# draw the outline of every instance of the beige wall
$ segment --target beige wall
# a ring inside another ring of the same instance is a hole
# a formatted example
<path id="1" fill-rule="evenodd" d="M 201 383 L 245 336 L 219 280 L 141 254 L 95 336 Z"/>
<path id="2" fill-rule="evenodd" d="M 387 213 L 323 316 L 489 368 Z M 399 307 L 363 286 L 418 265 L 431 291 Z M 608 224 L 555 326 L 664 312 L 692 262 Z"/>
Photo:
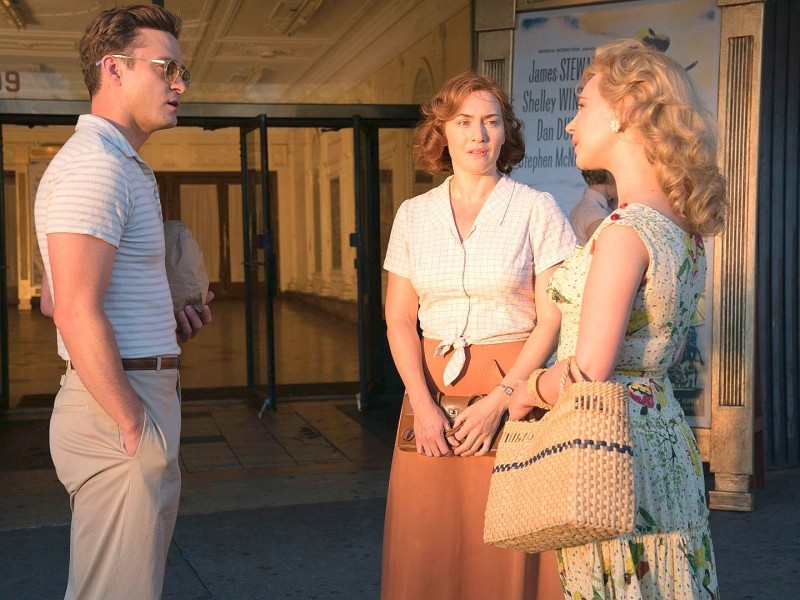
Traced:
<path id="1" fill-rule="evenodd" d="M 471 68 L 471 47 L 470 10 L 465 8 L 452 18 L 440 25 L 437 32 L 427 36 L 397 56 L 374 74 L 348 93 L 346 102 L 359 103 L 419 103 L 427 98 L 415 98 L 414 89 L 417 77 L 421 75 L 429 80 L 431 93 L 437 89 L 445 80 L 454 75 Z"/>

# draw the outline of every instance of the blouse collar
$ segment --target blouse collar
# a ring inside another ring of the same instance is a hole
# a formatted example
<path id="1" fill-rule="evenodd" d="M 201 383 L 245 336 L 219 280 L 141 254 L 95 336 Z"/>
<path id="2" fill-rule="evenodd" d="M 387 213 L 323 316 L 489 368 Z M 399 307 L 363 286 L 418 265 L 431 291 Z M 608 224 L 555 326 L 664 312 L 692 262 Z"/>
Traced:
<path id="1" fill-rule="evenodd" d="M 502 176 L 488 196 L 475 221 L 474 228 L 484 224 L 496 226 L 501 226 L 507 213 L 517 182 L 506 175 Z M 433 209 L 434 216 L 441 224 L 457 233 L 450 203 L 449 185 L 453 176 L 451 175 L 439 186 L 433 190 L 434 194 Z"/>

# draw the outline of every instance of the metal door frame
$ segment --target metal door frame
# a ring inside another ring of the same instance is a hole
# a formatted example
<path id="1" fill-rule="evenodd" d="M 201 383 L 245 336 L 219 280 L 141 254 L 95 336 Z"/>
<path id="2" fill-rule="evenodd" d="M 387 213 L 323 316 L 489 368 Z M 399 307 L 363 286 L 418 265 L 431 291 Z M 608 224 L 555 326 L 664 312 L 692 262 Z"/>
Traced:
<path id="1" fill-rule="evenodd" d="M 381 387 L 382 361 L 387 359 L 382 352 L 384 345 L 375 338 L 384 334 L 381 298 L 380 232 L 379 127 L 366 122 L 357 114 L 353 117 L 356 220 L 356 231 L 351 236 L 351 245 L 357 249 L 356 263 L 358 291 L 359 381 L 358 410 L 366 410 L 371 404 L 371 394 Z"/>
<path id="2" fill-rule="evenodd" d="M 273 294 L 273 277 L 275 262 L 269 208 L 269 185 L 267 127 L 267 116 L 262 114 L 240 126 L 240 141 L 242 184 L 243 235 L 245 270 L 245 301 L 247 356 L 247 387 L 252 391 L 261 392 L 257 379 L 255 359 L 255 345 L 257 341 L 253 323 L 254 299 L 258 278 L 253 281 L 253 269 L 264 268 L 265 324 L 266 348 L 267 356 L 266 393 L 261 406 L 259 418 L 266 409 L 276 410 L 275 356 Z M 257 212 L 251 215 L 249 198 L 250 190 L 255 190 L 255 184 L 251 187 L 248 177 L 250 170 L 248 155 L 248 135 L 258 130 L 259 156 L 260 160 L 257 166 L 261 175 L 261 198 L 255 198 L 255 202 L 261 202 L 262 223 L 257 223 Z M 264 254 L 263 264 L 252 253 L 254 240 Z M 255 231 L 258 239 L 251 239 L 251 231 Z"/>

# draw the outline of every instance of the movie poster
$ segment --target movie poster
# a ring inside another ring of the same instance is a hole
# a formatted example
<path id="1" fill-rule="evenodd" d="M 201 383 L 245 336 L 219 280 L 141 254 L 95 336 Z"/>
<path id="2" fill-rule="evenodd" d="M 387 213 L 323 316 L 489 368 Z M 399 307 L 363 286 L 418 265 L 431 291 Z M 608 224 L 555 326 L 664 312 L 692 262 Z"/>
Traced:
<path id="1" fill-rule="evenodd" d="M 567 214 L 580 199 L 586 185 L 575 163 L 574 151 L 565 127 L 577 111 L 577 98 L 582 71 L 591 62 L 595 47 L 607 41 L 622 38 L 638 38 L 671 56 L 687 70 L 696 86 L 703 102 L 716 120 L 720 33 L 719 13 L 715 0 L 641 0 L 630 2 L 517 13 L 514 43 L 512 90 L 515 113 L 525 123 L 526 141 L 526 156 L 512 174 L 515 179 L 553 194 Z M 705 248 L 709 267 L 705 292 L 699 303 L 692 332 L 682 356 L 669 372 L 677 395 L 691 425 L 699 427 L 710 427 L 710 383 L 711 317 L 713 240 L 707 238 Z"/>

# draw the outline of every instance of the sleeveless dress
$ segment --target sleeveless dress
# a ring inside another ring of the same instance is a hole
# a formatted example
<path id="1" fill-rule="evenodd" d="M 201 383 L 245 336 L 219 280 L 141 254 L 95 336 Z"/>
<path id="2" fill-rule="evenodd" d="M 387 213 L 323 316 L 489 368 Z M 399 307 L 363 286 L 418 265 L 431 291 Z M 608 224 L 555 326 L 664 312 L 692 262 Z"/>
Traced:
<path id="1" fill-rule="evenodd" d="M 563 313 L 558 355 L 562 359 L 575 354 L 583 292 L 596 239 L 606 227 L 623 225 L 635 229 L 651 256 L 648 268 L 636 296 L 615 371 L 608 380 L 622 383 L 628 389 L 634 454 L 634 471 L 637 508 L 634 533 L 607 541 L 559 550 L 557 556 L 564 594 L 569 599 L 593 600 L 619 598 L 632 599 L 719 599 L 719 595 L 712 541 L 710 536 L 701 459 L 695 438 L 674 395 L 667 371 L 683 348 L 705 280 L 706 262 L 702 238 L 685 233 L 663 214 L 642 204 L 623 205 L 605 220 L 584 247 L 579 247 L 552 277 L 548 292 Z"/>

